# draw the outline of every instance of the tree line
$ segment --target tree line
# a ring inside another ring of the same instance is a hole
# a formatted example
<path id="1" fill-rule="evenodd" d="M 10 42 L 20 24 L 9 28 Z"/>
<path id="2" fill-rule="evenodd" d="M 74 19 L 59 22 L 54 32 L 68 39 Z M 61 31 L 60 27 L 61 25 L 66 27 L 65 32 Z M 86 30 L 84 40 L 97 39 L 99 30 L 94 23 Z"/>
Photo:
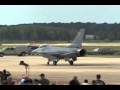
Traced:
<path id="1" fill-rule="evenodd" d="M 85 34 L 86 35 L 93 35 L 97 36 L 96 40 L 103 40 L 107 39 L 112 40 L 120 40 L 120 24 L 118 23 L 109 24 L 107 23 L 102 23 L 100 24 L 87 22 L 87 23 L 78 22 L 74 23 L 73 22 L 69 23 L 57 23 L 51 22 L 53 23 L 37 23 L 27 24 L 11 25 L 0 25 L 0 41 L 7 41 L 16 40 L 23 41 L 21 40 L 28 41 L 39 41 L 46 40 L 55 41 L 59 40 L 62 41 L 66 41 L 73 40 L 79 30 L 82 28 L 86 29 Z"/>

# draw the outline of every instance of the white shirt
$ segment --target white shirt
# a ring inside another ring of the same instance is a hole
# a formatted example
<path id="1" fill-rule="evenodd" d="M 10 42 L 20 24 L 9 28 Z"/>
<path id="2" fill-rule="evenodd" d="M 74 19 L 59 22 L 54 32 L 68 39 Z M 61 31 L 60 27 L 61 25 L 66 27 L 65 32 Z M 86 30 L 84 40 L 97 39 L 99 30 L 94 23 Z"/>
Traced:
<path id="1" fill-rule="evenodd" d="M 86 83 L 82 83 L 82 85 L 91 85 L 87 83 Z"/>
<path id="2" fill-rule="evenodd" d="M 19 85 L 23 85 L 25 80 L 26 79 L 21 79 L 19 83 L 17 84 Z"/>

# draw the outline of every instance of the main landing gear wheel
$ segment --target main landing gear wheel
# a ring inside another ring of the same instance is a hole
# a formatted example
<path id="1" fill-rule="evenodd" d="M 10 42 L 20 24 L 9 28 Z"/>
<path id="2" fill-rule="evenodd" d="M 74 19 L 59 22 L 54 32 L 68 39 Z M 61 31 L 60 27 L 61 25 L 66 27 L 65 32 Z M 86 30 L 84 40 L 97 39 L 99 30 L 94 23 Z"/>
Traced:
<path id="1" fill-rule="evenodd" d="M 47 65 L 49 65 L 49 62 L 47 62 Z"/>
<path id="2" fill-rule="evenodd" d="M 25 56 L 26 54 L 27 53 L 23 52 L 22 51 L 21 56 Z"/>
<path id="3" fill-rule="evenodd" d="M 69 61 L 70 65 L 73 65 L 73 61 Z"/>
<path id="4" fill-rule="evenodd" d="M 57 65 L 57 61 L 53 61 L 53 65 Z"/>

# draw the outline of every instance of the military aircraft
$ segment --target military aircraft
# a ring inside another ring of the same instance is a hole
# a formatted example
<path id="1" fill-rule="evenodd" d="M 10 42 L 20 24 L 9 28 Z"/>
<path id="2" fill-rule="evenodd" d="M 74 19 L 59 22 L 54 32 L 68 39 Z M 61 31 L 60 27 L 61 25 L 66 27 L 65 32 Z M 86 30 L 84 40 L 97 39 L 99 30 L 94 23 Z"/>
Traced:
<path id="1" fill-rule="evenodd" d="M 38 54 L 46 58 L 48 58 L 47 66 L 48 64 L 49 66 L 49 62 L 53 62 L 53 65 L 57 65 L 57 63 L 60 59 L 64 59 L 64 60 L 69 62 L 71 66 L 72 64 L 73 66 L 73 62 L 77 60 L 77 57 L 81 57 L 86 55 L 86 50 L 84 49 L 82 49 L 82 45 L 81 42 L 82 44 L 85 29 L 81 29 L 78 34 L 77 34 L 75 38 L 71 44 L 64 47 L 60 47 L 54 46 L 48 44 L 44 44 L 42 45 L 38 48 L 32 51 L 32 54 Z"/>

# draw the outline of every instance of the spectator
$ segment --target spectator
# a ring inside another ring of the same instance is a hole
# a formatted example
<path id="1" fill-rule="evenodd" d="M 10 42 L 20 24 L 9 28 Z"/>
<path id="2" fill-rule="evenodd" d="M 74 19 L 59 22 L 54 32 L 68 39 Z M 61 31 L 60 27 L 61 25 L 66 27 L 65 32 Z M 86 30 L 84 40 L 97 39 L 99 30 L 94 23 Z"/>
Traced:
<path id="1" fill-rule="evenodd" d="M 83 85 L 89 85 L 88 80 L 86 78 L 82 84 Z"/>
<path id="2" fill-rule="evenodd" d="M 53 85 L 57 85 L 54 83 L 50 84 Z"/>
<path id="3" fill-rule="evenodd" d="M 12 77 L 9 76 L 7 79 L 8 85 L 15 85 L 15 81 L 12 80 Z"/>
<path id="4" fill-rule="evenodd" d="M 28 78 L 24 81 L 24 85 L 33 85 L 33 80 L 29 78 Z"/>
<path id="5" fill-rule="evenodd" d="M 2 84 L 1 77 L 0 79 L 0 86 Z M 2 74 L 2 71 L 0 71 L 0 78 Z"/>
<path id="6" fill-rule="evenodd" d="M 39 81 L 40 84 L 43 85 L 49 85 L 50 83 L 48 79 L 46 79 L 44 74 L 43 74 L 38 75 L 42 77 L 41 78 Z"/>
<path id="7" fill-rule="evenodd" d="M 28 79 L 28 75 L 23 75 L 21 80 L 19 81 L 18 85 L 24 85 L 25 84 L 27 79 Z M 24 82 L 25 82 L 25 83 L 24 84 Z"/>
<path id="8" fill-rule="evenodd" d="M 96 85 L 96 81 L 94 80 L 92 80 L 92 85 Z"/>
<path id="9" fill-rule="evenodd" d="M 98 80 L 95 81 L 96 85 L 105 85 L 105 82 L 101 80 L 101 75 L 99 73 L 97 76 L 96 74 L 96 79 Z"/>
<path id="10" fill-rule="evenodd" d="M 8 85 L 8 82 L 5 80 L 3 80 L 1 84 L 2 85 Z"/>
<path id="11" fill-rule="evenodd" d="M 34 79 L 33 81 L 33 85 L 42 85 L 40 84 L 38 79 Z"/>
<path id="12" fill-rule="evenodd" d="M 12 75 L 10 73 L 10 72 L 5 70 L 4 68 L 3 72 L 0 72 L 0 74 L 1 82 L 5 81 L 3 80 L 7 81 L 7 77 Z"/>
<path id="13" fill-rule="evenodd" d="M 79 80 L 78 82 L 77 76 L 72 77 L 74 78 L 69 82 L 69 85 L 80 85 Z"/>

